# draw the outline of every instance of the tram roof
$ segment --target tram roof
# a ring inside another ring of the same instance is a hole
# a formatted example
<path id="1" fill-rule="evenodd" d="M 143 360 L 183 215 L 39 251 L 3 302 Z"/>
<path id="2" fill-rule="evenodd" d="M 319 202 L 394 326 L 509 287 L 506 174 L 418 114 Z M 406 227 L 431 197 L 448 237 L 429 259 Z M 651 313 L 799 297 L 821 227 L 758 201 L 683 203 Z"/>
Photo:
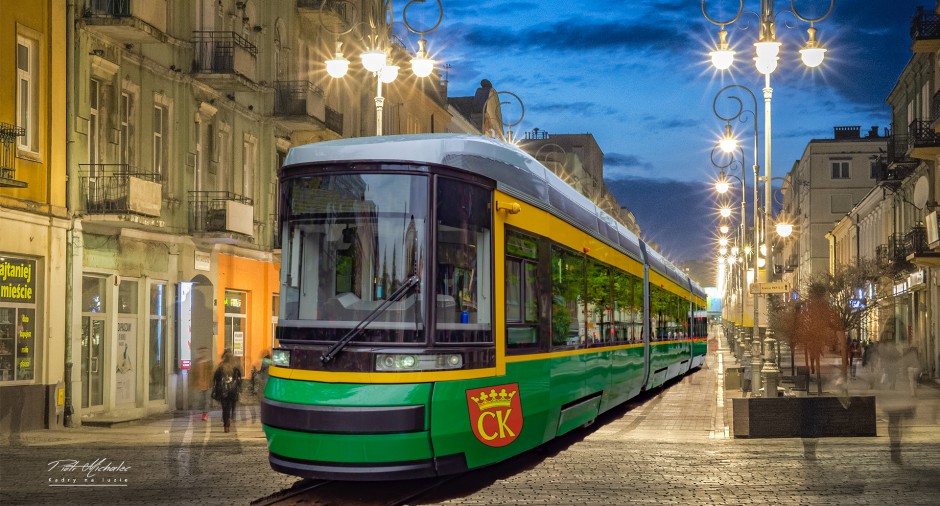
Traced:
<path id="1" fill-rule="evenodd" d="M 693 292 L 705 292 L 656 251 L 644 245 L 646 260 L 640 245 L 641 241 L 635 234 L 613 218 L 531 156 L 514 145 L 480 135 L 460 134 L 418 134 L 351 138 L 313 143 L 291 148 L 285 160 L 285 166 L 334 161 L 367 162 L 386 161 L 449 166 L 482 175 L 496 181 L 498 189 L 540 208 L 547 209 L 623 250 L 639 261 L 646 261 L 655 269 L 681 286 L 692 288 Z"/>

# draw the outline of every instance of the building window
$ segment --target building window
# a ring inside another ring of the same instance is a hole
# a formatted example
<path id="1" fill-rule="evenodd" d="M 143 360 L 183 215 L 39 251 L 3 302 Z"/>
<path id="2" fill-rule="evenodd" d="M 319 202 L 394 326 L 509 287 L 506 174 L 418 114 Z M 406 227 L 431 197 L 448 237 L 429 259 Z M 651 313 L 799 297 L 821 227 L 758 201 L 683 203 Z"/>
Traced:
<path id="1" fill-rule="evenodd" d="M 255 170 L 256 146 L 256 138 L 247 135 L 243 142 L 242 163 L 243 163 L 242 174 L 243 179 L 242 190 L 243 196 L 252 199 L 254 186 L 253 181 Z"/>
<path id="2" fill-rule="evenodd" d="M 153 283 L 150 287 L 149 338 L 149 400 L 163 400 L 166 396 L 166 334 L 167 330 L 166 297 L 166 283 Z"/>
<path id="3" fill-rule="evenodd" d="M 119 150 L 120 152 L 120 163 L 129 165 L 130 161 L 129 151 L 130 139 L 130 96 L 125 92 L 121 94 L 119 110 L 120 130 Z"/>
<path id="4" fill-rule="evenodd" d="M 850 161 L 832 161 L 831 164 L 832 171 L 831 176 L 832 179 L 848 179 L 850 171 Z"/>
<path id="5" fill-rule="evenodd" d="M 155 105 L 153 112 L 153 136 L 152 151 L 153 149 L 152 169 L 154 173 L 162 175 L 165 169 L 164 165 L 166 158 L 166 144 L 167 134 L 166 130 L 167 124 L 167 107 L 160 105 Z"/>
<path id="6" fill-rule="evenodd" d="M 99 124 L 100 126 L 99 116 L 100 82 L 95 79 L 91 79 L 89 83 L 89 114 L 88 137 L 88 146 L 89 150 L 88 155 L 89 162 L 92 171 L 97 169 L 93 166 L 99 163 Z"/>
<path id="7" fill-rule="evenodd" d="M 39 134 L 38 121 L 38 41 L 18 34 L 16 46 L 16 63 L 17 67 L 16 90 L 16 117 L 17 125 L 25 129 L 25 136 L 19 137 L 18 144 L 19 149 L 33 153 L 38 153 L 38 138 Z"/>
<path id="8" fill-rule="evenodd" d="M 0 281 L 0 384 L 13 381 L 33 381 L 36 374 L 36 343 L 41 342 L 36 335 L 35 317 L 36 313 L 36 261 L 2 255 L 0 265 L 5 274 Z"/>

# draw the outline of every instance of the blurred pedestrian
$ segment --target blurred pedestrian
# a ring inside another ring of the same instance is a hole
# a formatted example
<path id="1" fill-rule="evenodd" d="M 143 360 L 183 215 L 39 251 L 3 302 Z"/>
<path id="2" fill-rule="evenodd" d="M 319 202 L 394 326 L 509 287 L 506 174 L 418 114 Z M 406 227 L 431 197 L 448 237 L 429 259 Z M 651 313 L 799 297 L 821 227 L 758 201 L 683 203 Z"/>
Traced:
<path id="1" fill-rule="evenodd" d="M 912 346 L 906 350 L 901 360 L 901 368 L 906 373 L 907 385 L 911 396 L 916 398 L 916 390 L 920 374 L 921 374 L 921 366 L 917 348 Z"/>
<path id="2" fill-rule="evenodd" d="M 881 372 L 881 377 L 880 382 L 884 388 L 893 390 L 895 386 L 901 357 L 897 349 L 893 325 L 887 325 L 882 334 L 877 349 L 877 359 Z"/>
<path id="3" fill-rule="evenodd" d="M 208 355 L 208 351 L 206 347 L 200 347 L 198 350 L 197 359 L 191 370 L 191 376 L 194 394 L 194 398 L 193 405 L 195 409 L 202 409 L 202 420 L 207 422 L 208 413 L 210 405 L 210 383 L 212 375 L 212 365 Z"/>
<path id="4" fill-rule="evenodd" d="M 230 432 L 230 426 L 239 397 L 241 386 L 242 372 L 238 366 L 234 356 L 230 350 L 226 349 L 223 354 L 220 363 L 216 369 L 213 378 L 213 386 L 212 397 L 221 403 L 222 407 L 224 432 Z"/>

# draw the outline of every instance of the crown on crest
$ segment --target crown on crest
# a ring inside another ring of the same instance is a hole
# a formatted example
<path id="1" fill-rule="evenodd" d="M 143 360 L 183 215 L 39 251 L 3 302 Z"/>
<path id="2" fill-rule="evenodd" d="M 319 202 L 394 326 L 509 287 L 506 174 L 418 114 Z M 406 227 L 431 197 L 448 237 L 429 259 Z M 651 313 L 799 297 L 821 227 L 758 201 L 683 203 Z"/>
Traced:
<path id="1" fill-rule="evenodd" d="M 503 388 L 498 394 L 495 389 L 491 389 L 488 395 L 485 391 L 481 392 L 479 398 L 471 396 L 471 398 L 478 406 L 480 410 L 487 410 L 498 407 L 510 407 L 512 399 L 516 393 L 516 390 L 509 393 Z"/>

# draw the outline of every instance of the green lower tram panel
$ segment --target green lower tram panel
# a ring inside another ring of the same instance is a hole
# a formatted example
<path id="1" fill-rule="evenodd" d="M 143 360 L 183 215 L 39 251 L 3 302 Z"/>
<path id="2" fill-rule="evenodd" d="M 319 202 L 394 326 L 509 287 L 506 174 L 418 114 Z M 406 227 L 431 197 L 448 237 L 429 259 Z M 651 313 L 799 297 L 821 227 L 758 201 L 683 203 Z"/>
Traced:
<path id="1" fill-rule="evenodd" d="M 452 474 L 508 459 L 593 420 L 597 415 L 637 395 L 643 388 L 643 348 L 638 347 L 507 364 L 507 376 L 460 381 L 414 384 L 338 384 L 269 378 L 261 408 L 262 422 L 269 446 L 271 466 L 277 471 L 304 477 L 351 480 L 387 480 Z M 687 370 L 690 356 L 686 350 L 683 367 Z M 676 359 L 670 351 L 662 356 Z"/>

